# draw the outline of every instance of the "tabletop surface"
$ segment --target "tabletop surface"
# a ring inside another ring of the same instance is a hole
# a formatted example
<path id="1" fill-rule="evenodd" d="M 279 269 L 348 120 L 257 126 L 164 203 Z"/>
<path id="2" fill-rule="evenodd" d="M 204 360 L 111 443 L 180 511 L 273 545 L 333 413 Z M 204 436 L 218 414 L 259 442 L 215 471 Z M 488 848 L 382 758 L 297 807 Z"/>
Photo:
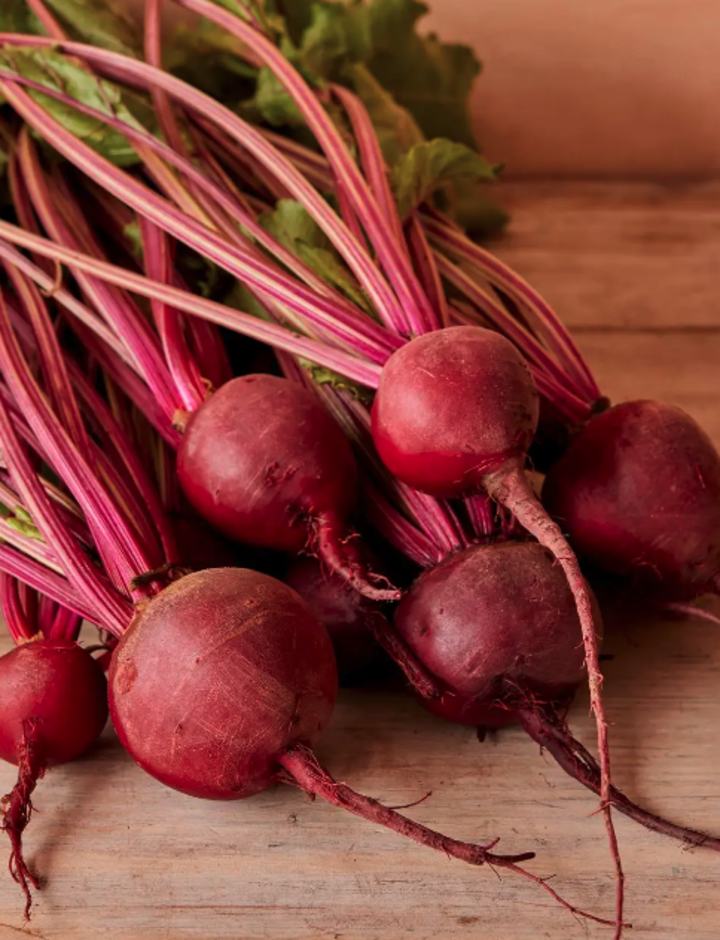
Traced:
<path id="1" fill-rule="evenodd" d="M 20 892 L 5 874 L 0 880 L 0 940 L 24 936 L 57 940 L 221 940 L 336 938 L 346 940 L 456 940 L 578 940 L 613 936 L 609 929 L 579 922 L 530 884 L 508 875 L 462 865 L 284 786 L 238 804 L 201 802 L 164 788 L 137 769 L 108 730 L 89 757 L 49 772 L 36 791 L 36 810 L 27 837 L 27 859 L 47 878 L 29 925 L 23 925 Z M 654 397 L 678 403 L 694 415 L 720 446 L 720 187 L 708 185 L 668 189 L 648 184 L 517 184 L 504 190 L 513 218 L 511 233 L 496 249 L 547 296 L 573 329 L 603 389 L 611 398 Z M 535 850 L 539 855 L 528 865 L 574 903 L 603 916 L 612 916 L 614 883 L 596 798 L 569 779 L 516 727 L 480 744 L 472 730 L 443 723 L 429 715 L 403 691 L 342 691 L 333 722 L 316 751 L 335 777 L 391 806 L 410 803 L 432 790 L 432 796 L 408 812 L 419 821 L 459 838 L 482 842 L 499 835 L 505 852 Z M 676 821 L 720 832 L 720 751 L 717 746 L 717 718 L 720 701 L 720 631 L 701 619 L 671 620 L 654 612 L 615 611 L 609 618 L 605 651 L 615 656 L 603 666 L 615 780 L 632 798 Z M 627 912 L 635 937 L 716 940 L 720 935 L 720 854 L 687 850 L 618 816 L 616 822 L 627 879 Z M 593 746 L 586 694 L 579 694 L 570 717 L 574 733 Z M 11 789 L 13 768 L 0 764 L 0 793 Z M 720 614 L 719 601 L 703 604 Z M 11 646 L 3 634 L 0 651 Z"/>

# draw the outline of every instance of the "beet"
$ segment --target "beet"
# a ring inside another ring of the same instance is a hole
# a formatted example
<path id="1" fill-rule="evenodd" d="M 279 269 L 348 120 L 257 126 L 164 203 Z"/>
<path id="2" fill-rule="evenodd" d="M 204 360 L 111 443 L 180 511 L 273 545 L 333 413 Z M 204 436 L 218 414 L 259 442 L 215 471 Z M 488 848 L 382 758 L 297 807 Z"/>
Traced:
<path id="1" fill-rule="evenodd" d="M 584 653 L 578 642 L 578 620 L 573 598 L 561 568 L 554 565 L 551 554 L 535 542 L 509 542 L 467 548 L 420 576 L 398 606 L 393 622 L 404 640 L 427 669 L 446 687 L 451 696 L 469 702 L 511 710 L 514 702 L 524 702 L 528 696 L 547 703 L 566 698 L 585 678 Z M 596 623 L 601 623 L 596 607 Z"/>
<path id="2" fill-rule="evenodd" d="M 10 869 L 13 878 L 23 889 L 26 899 L 25 916 L 29 916 L 31 901 L 30 886 L 40 886 L 23 858 L 22 837 L 32 812 L 31 797 L 37 783 L 48 767 L 70 761 L 82 755 L 94 744 L 104 728 L 108 713 L 106 680 L 102 669 L 86 651 L 71 641 L 31 640 L 0 657 L 0 758 L 18 766 L 18 780 L 12 791 L 2 800 L 2 829 L 8 834 L 11 844 Z"/>
<path id="3" fill-rule="evenodd" d="M 572 442 L 564 457 L 550 469 L 541 495 L 548 510 L 563 527 L 578 554 L 599 569 L 629 579 L 633 589 L 645 590 L 662 599 L 680 601 L 720 590 L 720 456 L 706 434 L 690 416 L 677 407 L 652 401 L 635 401 L 621 404 L 593 418 Z"/>
<path id="4" fill-rule="evenodd" d="M 539 415 L 539 399 L 529 368 L 516 347 L 499 334 L 474 326 L 460 326 L 422 335 L 393 353 L 384 368 L 372 411 L 373 435 L 378 452 L 388 468 L 407 485 L 439 497 L 463 496 L 484 487 L 487 475 L 514 461 L 522 461 L 532 442 Z"/>
<path id="5" fill-rule="evenodd" d="M 315 558 L 297 558 L 290 566 L 283 579 L 291 587 L 304 599 L 319 621 L 325 626 L 333 646 L 341 685 L 351 686 L 360 684 L 371 679 L 378 671 L 382 671 L 385 663 L 381 650 L 374 638 L 369 620 L 382 616 L 378 605 L 349 588 L 346 582 L 329 572 L 324 571 L 322 566 Z"/>
<path id="6" fill-rule="evenodd" d="M 346 519 L 356 503 L 357 471 L 350 445 L 342 430 L 311 390 L 278 376 L 256 374 L 233 379 L 212 395 L 189 420 L 178 453 L 177 469 L 180 483 L 193 508 L 219 532 L 241 543 L 296 553 L 305 549 L 319 555 L 326 564 L 361 592 L 376 599 L 396 599 L 399 592 L 381 589 L 369 583 L 357 549 L 350 539 Z"/>
<path id="7" fill-rule="evenodd" d="M 449 720 L 476 726 L 482 731 L 518 721 L 527 733 L 551 754 L 568 774 L 596 793 L 601 791 L 601 768 L 583 745 L 572 737 L 562 715 L 585 674 L 582 647 L 577 644 L 578 620 L 572 594 L 561 569 L 553 563 L 552 555 L 536 543 L 510 542 L 467 548 L 420 576 L 396 609 L 395 625 L 403 639 L 422 663 L 446 688 L 439 700 L 421 700 L 429 710 Z M 612 785 L 611 798 L 618 810 L 646 827 L 692 845 L 703 845 L 720 852 L 720 840 L 673 824 L 640 808 Z M 598 625 L 602 622 L 593 599 Z"/>
<path id="8" fill-rule="evenodd" d="M 121 741 L 142 768 L 167 785 L 194 796 L 215 799 L 240 799 L 261 791 L 276 782 L 280 768 L 275 756 L 294 741 L 314 743 L 330 719 L 337 691 L 337 674 L 332 648 L 326 632 L 295 592 L 273 579 L 245 569 L 208 569 L 182 578 L 160 593 L 134 620 L 117 647 L 109 673 L 111 716 Z M 182 689 L 182 695 L 169 693 L 173 689 Z"/>

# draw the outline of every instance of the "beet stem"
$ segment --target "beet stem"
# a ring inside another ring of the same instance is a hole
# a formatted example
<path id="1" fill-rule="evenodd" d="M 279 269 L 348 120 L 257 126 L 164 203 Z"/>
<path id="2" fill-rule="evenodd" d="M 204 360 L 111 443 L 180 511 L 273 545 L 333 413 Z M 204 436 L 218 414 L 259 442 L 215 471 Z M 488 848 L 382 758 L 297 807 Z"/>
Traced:
<path id="1" fill-rule="evenodd" d="M 673 614 L 677 614 L 689 618 L 693 618 L 705 620 L 712 623 L 716 626 L 720 626 L 720 617 L 709 610 L 702 608 L 696 607 L 691 604 L 677 603 L 667 603 L 662 605 L 661 610 Z"/>
<path id="2" fill-rule="evenodd" d="M 486 490 L 498 503 L 508 509 L 537 541 L 552 553 L 565 573 L 575 601 L 582 631 L 590 694 L 590 701 L 597 728 L 598 751 L 600 759 L 600 802 L 616 874 L 616 904 L 617 922 L 616 940 L 621 936 L 624 901 L 624 875 L 612 818 L 611 779 L 607 724 L 601 689 L 603 679 L 599 664 L 598 642 L 589 591 L 576 557 L 556 523 L 551 519 L 533 492 L 519 460 L 508 460 L 499 469 L 483 476 L 483 483 Z"/>
<path id="3" fill-rule="evenodd" d="M 312 525 L 313 531 L 310 542 L 310 548 L 316 549 L 321 561 L 325 563 L 332 573 L 336 574 L 361 595 L 375 601 L 383 602 L 396 601 L 400 599 L 402 593 L 387 582 L 388 588 L 381 588 L 372 583 L 372 576 L 361 559 L 359 551 L 353 543 L 351 535 L 345 534 L 335 520 L 327 514 L 316 519 Z M 375 576 L 375 581 L 386 580 Z"/>
<path id="4" fill-rule="evenodd" d="M 486 846 L 458 841 L 413 821 L 369 797 L 359 794 L 344 784 L 336 782 L 318 762 L 312 750 L 303 744 L 292 744 L 278 756 L 278 761 L 286 772 L 282 781 L 298 786 L 310 796 L 317 796 L 335 806 L 394 831 L 423 845 L 472 865 L 488 865 L 493 868 L 504 868 L 530 880 L 544 889 L 557 902 L 575 915 L 608 926 L 615 926 L 615 922 L 602 919 L 581 910 L 567 902 L 550 887 L 544 879 L 520 867 L 518 863 L 535 858 L 535 853 L 529 852 L 511 856 L 497 855 L 490 851 L 497 843 L 497 839 Z"/>
<path id="5" fill-rule="evenodd" d="M 595 793 L 600 793 L 600 769 L 598 763 L 582 744 L 573 737 L 564 721 L 555 713 L 547 709 L 528 708 L 518 710 L 519 722 L 528 735 L 552 756 L 561 768 L 570 776 Z M 648 829 L 695 847 L 704 847 L 720 852 L 720 839 L 705 833 L 674 824 L 640 807 L 613 785 L 610 791 L 610 799 L 617 810 Z"/>
<path id="6" fill-rule="evenodd" d="M 439 698 L 443 693 L 443 689 L 432 675 L 415 656 L 399 634 L 386 618 L 379 614 L 373 614 L 366 617 L 365 622 L 375 640 L 399 667 L 416 692 L 425 698 Z"/>
<path id="7" fill-rule="evenodd" d="M 25 920 L 29 920 L 32 903 L 31 887 L 39 890 L 41 886 L 38 879 L 27 866 L 23 854 L 22 839 L 23 833 L 30 820 L 33 810 L 31 797 L 38 781 L 44 775 L 45 765 L 39 758 L 36 750 L 35 733 L 36 721 L 29 719 L 24 722 L 22 743 L 20 749 L 18 768 L 18 779 L 12 791 L 2 798 L 2 830 L 8 834 L 11 845 L 9 868 L 13 880 L 21 886 L 26 899 L 24 911 Z"/>

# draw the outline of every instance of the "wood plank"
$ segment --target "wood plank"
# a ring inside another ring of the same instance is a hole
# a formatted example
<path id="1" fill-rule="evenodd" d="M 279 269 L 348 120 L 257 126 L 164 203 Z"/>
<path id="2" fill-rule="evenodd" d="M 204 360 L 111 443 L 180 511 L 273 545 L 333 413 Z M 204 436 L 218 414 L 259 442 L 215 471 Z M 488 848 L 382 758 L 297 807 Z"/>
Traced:
<path id="1" fill-rule="evenodd" d="M 492 248 L 544 295 L 570 327 L 627 327 L 663 329 L 720 328 L 720 182 L 668 186 L 646 183 L 575 183 L 553 182 L 504 184 L 497 188 L 498 199 L 511 213 L 509 232 Z"/>
<path id="2" fill-rule="evenodd" d="M 610 937 L 606 928 L 581 925 L 531 885 L 453 862 L 284 787 L 238 804 L 199 802 L 163 788 L 134 766 L 108 730 L 96 752 L 73 765 L 52 770 L 40 784 L 27 843 L 29 860 L 49 878 L 29 928 L 23 929 L 19 891 L 6 875 L 0 879 L 0 940 L 29 936 L 52 940 L 136 940 L 306 940 L 310 938 L 448 940 L 572 940 Z M 612 873 L 595 799 L 564 776 L 518 729 L 508 729 L 480 746 L 471 730 L 449 726 L 428 715 L 402 691 L 345 691 L 319 753 L 336 777 L 392 805 L 412 802 L 431 789 L 433 796 L 408 812 L 416 818 L 459 837 L 485 840 L 499 834 L 505 851 L 537 850 L 533 871 L 555 877 L 552 884 L 574 902 L 605 916 L 612 913 Z M 720 752 L 716 745 L 720 633 L 701 621 L 679 622 L 615 612 L 608 616 L 606 688 L 616 780 L 636 799 L 684 824 L 720 829 Z M 715 940 L 720 934 L 720 856 L 702 850 L 688 851 L 621 818 L 617 822 L 627 876 L 628 908 L 634 936 L 663 940 Z M 607 392 L 614 397 L 648 395 L 678 399 L 719 437 L 718 337 L 587 334 L 580 339 Z M 589 744 L 595 739 L 583 693 L 571 713 L 573 729 Z M 0 793 L 12 785 L 12 768 L 0 764 Z"/>

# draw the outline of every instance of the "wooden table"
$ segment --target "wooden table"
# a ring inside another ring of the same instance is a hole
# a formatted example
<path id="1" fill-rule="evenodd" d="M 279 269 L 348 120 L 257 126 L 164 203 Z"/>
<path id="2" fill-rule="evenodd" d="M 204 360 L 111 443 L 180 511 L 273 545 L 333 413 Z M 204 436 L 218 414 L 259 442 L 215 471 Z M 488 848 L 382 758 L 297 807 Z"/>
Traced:
<path id="1" fill-rule="evenodd" d="M 236 805 L 202 802 L 173 793 L 143 774 L 122 751 L 109 730 L 91 757 L 51 772 L 37 790 L 37 812 L 27 837 L 28 860 L 49 878 L 29 927 L 23 927 L 19 892 L 5 875 L 0 881 L 0 940 L 29 936 L 51 940 L 173 940 L 342 938 L 346 940 L 429 940 L 464 937 L 473 940 L 560 940 L 611 937 L 609 929 L 579 923 L 528 882 L 451 861 L 285 787 Z M 653 185 L 517 184 L 504 192 L 514 218 L 512 235 L 497 249 L 544 292 L 574 329 L 603 387 L 614 398 L 644 396 L 670 399 L 693 412 L 720 445 L 720 188 L 714 185 L 668 190 Z M 472 731 L 435 721 L 404 693 L 343 692 L 333 723 L 317 752 L 337 777 L 391 805 L 407 804 L 432 789 L 432 797 L 410 811 L 418 820 L 462 838 L 482 841 L 499 834 L 505 851 L 538 850 L 533 868 L 576 904 L 610 917 L 613 907 L 613 876 L 595 798 L 572 782 L 516 728 L 480 745 Z M 616 655 L 604 668 L 616 782 L 638 801 L 678 821 L 720 831 L 720 751 L 717 744 L 720 697 L 720 632 L 701 620 L 674 621 L 617 614 L 611 618 L 605 650 Z M 702 850 L 688 851 L 619 817 L 617 825 L 627 876 L 628 914 L 637 937 L 715 940 L 720 936 L 720 856 Z M 580 695 L 572 714 L 573 728 L 588 743 L 595 741 L 585 696 Z M 0 766 L 0 793 L 11 788 L 13 771 Z"/>

